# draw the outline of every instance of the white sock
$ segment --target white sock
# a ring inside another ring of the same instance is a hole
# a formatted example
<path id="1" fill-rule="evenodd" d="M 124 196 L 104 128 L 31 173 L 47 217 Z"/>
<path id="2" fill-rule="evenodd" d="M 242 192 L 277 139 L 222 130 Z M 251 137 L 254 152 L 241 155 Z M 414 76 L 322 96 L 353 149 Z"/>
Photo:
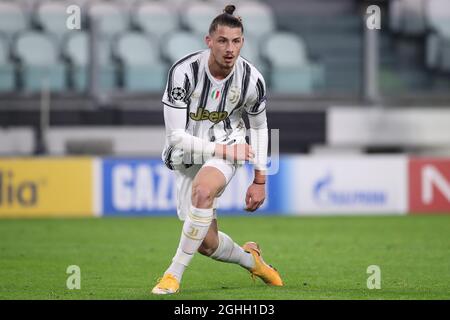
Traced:
<path id="1" fill-rule="evenodd" d="M 226 234 L 219 231 L 218 233 L 219 239 L 219 243 L 218 247 L 214 253 L 210 257 L 215 260 L 225 262 L 238 264 L 244 268 L 249 269 L 254 267 L 254 260 L 253 256 L 249 253 L 245 251 L 237 244 Z"/>
<path id="2" fill-rule="evenodd" d="M 213 208 L 202 209 L 191 206 L 191 210 L 187 216 L 183 225 L 182 233 L 177 251 L 173 259 L 171 264 L 164 274 L 169 273 L 174 275 L 180 283 L 185 268 L 187 267 L 203 241 L 209 229 L 213 215 Z"/>

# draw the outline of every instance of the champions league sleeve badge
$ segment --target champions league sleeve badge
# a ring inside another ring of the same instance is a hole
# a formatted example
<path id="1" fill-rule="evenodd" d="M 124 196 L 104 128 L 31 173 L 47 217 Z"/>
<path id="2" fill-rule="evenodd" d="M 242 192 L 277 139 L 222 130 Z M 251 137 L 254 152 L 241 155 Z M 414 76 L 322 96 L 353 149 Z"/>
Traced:
<path id="1" fill-rule="evenodd" d="M 186 97 L 186 90 L 184 88 L 180 87 L 176 87 L 172 89 L 171 94 L 171 95 L 174 100 L 181 101 Z"/>

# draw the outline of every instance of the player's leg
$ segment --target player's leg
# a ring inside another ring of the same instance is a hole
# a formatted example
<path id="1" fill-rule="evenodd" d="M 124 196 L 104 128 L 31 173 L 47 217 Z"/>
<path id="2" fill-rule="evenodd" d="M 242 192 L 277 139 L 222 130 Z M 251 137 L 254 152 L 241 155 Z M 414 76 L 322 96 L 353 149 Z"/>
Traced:
<path id="1" fill-rule="evenodd" d="M 218 220 L 214 219 L 207 234 L 207 235 L 198 250 L 202 254 L 218 261 L 237 264 L 248 270 L 252 275 L 260 278 L 266 283 L 270 285 L 281 286 L 283 285 L 280 275 L 276 269 L 264 262 L 262 257 L 261 250 L 257 244 L 253 242 L 248 242 L 241 247 L 237 244 L 226 234 L 218 230 L 217 221 Z"/>
<path id="2" fill-rule="evenodd" d="M 247 269 L 251 269 L 255 266 L 255 262 L 251 253 L 247 252 L 237 244 L 226 234 L 218 230 L 217 221 L 215 218 L 211 225 L 207 235 L 198 250 L 201 254 L 218 261 L 237 264 Z"/>
<path id="3" fill-rule="evenodd" d="M 162 294 L 173 293 L 177 291 L 184 271 L 197 251 L 207 234 L 213 219 L 213 202 L 218 192 L 224 188 L 226 180 L 221 172 L 215 168 L 211 167 L 202 167 L 198 172 L 192 182 L 192 192 L 190 206 L 185 218 L 178 248 L 170 266 L 165 273 L 164 277 L 152 291 L 153 293 Z"/>
<path id="4" fill-rule="evenodd" d="M 209 256 L 217 249 L 219 243 L 218 232 L 217 219 L 213 219 L 207 234 L 204 239 L 202 243 L 198 249 L 198 252 L 202 254 L 202 255 Z"/>
<path id="5" fill-rule="evenodd" d="M 280 275 L 276 269 L 264 262 L 261 254 L 261 250 L 257 244 L 253 242 L 248 242 L 241 247 L 236 243 L 225 233 L 218 230 L 217 220 L 213 220 L 207 235 L 199 249 L 199 252 L 218 261 L 237 264 L 243 267 L 252 273 L 252 275 L 259 277 L 267 284 L 271 285 L 282 286 L 282 281 Z M 226 182 L 225 186 L 217 195 L 219 198 L 228 184 L 234 176 L 236 168 L 233 164 L 228 161 L 220 159 L 213 159 L 206 162 L 204 166 L 211 166 L 217 168 L 224 175 Z"/>
<path id="6" fill-rule="evenodd" d="M 198 251 L 202 254 L 218 261 L 238 264 L 247 269 L 253 268 L 255 263 L 251 253 L 247 252 L 237 244 L 226 234 L 218 230 L 217 221 L 218 220 L 214 219 L 207 234 Z M 209 160 L 204 164 L 204 168 L 210 167 L 218 170 L 223 176 L 225 180 L 225 183 L 222 188 L 217 192 L 215 196 L 218 197 L 222 194 L 236 172 L 236 166 L 229 161 L 215 158 Z"/>

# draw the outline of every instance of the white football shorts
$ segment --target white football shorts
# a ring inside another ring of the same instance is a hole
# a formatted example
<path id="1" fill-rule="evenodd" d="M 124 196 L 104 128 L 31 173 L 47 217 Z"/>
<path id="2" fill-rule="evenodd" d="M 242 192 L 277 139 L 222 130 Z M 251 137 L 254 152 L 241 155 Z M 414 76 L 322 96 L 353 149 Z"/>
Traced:
<path id="1" fill-rule="evenodd" d="M 214 200 L 213 204 L 214 214 L 213 219 L 217 218 L 216 212 L 218 199 L 222 194 L 233 177 L 237 168 L 242 165 L 230 162 L 232 161 L 216 158 L 211 158 L 203 164 L 195 164 L 187 168 L 181 168 L 174 170 L 176 182 L 177 196 L 177 213 L 180 220 L 184 221 L 187 214 L 191 207 L 192 184 L 195 177 L 198 172 L 202 167 L 209 166 L 214 167 L 221 171 L 225 177 L 226 181 L 226 185 L 218 194 Z"/>

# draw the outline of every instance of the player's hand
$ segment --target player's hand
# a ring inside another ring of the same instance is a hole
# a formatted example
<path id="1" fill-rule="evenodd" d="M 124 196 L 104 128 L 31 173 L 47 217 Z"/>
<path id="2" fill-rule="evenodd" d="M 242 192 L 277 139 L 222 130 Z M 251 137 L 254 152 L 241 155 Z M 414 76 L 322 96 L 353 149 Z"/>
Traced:
<path id="1" fill-rule="evenodd" d="M 227 159 L 231 161 L 248 161 L 254 158 L 255 154 L 252 148 L 249 144 L 245 143 L 243 144 L 239 144 L 227 145 L 217 144 L 215 150 L 215 156 L 220 158 Z"/>
<path id="2" fill-rule="evenodd" d="M 265 185 L 255 184 L 253 183 L 248 189 L 246 195 L 246 206 L 245 210 L 250 212 L 254 212 L 256 210 L 264 203 L 265 197 Z"/>

